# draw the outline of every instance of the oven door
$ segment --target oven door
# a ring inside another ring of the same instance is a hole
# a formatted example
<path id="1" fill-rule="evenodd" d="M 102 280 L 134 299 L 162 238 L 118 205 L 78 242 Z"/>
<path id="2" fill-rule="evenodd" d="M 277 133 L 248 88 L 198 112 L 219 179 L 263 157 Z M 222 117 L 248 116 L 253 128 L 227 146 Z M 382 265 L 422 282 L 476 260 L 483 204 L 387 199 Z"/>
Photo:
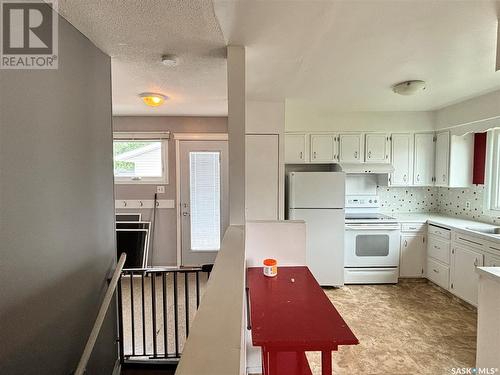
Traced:
<path id="1" fill-rule="evenodd" d="M 345 243 L 345 267 L 397 267 L 399 264 L 399 224 L 346 224 Z"/>

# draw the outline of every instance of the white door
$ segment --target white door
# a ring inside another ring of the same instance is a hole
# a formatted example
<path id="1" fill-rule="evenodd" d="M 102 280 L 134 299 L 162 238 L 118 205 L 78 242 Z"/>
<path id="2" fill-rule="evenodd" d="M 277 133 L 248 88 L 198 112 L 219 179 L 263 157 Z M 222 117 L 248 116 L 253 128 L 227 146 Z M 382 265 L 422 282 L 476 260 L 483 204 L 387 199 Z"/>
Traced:
<path id="1" fill-rule="evenodd" d="M 213 263 L 220 248 L 221 241 L 228 224 L 228 146 L 227 141 L 181 141 L 179 145 L 180 185 L 181 259 L 181 265 L 189 266 Z"/>
<path id="2" fill-rule="evenodd" d="M 339 137 L 340 141 L 339 148 L 339 161 L 346 163 L 359 163 L 363 161 L 363 157 L 362 153 L 363 149 L 363 135 L 358 133 L 354 134 L 341 134 Z"/>
<path id="3" fill-rule="evenodd" d="M 475 268 L 483 265 L 483 255 L 480 253 L 469 248 L 456 245 L 452 251 L 450 290 L 459 297 L 477 307 L 477 302 L 479 278 Z"/>
<path id="4" fill-rule="evenodd" d="M 315 163 L 319 163 L 334 162 L 337 160 L 337 150 L 336 135 L 332 134 L 311 134 L 310 138 L 311 148 L 311 162 Z"/>
<path id="5" fill-rule="evenodd" d="M 425 252 L 425 236 L 422 234 L 405 234 L 401 236 L 400 272 L 400 277 L 423 277 L 425 269 L 425 259 L 426 261 Z"/>
<path id="6" fill-rule="evenodd" d="M 434 133 L 420 133 L 415 135 L 415 149 L 414 172 L 414 177 L 413 181 L 416 186 L 433 186 L 435 152 L 434 143 Z"/>
<path id="7" fill-rule="evenodd" d="M 307 134 L 285 134 L 285 163 L 304 163 L 308 161 L 307 152 Z"/>
<path id="8" fill-rule="evenodd" d="M 254 135 L 246 135 L 246 168 L 245 172 L 246 176 L 246 220 L 278 220 L 279 188 L 279 136 L 276 134 L 256 134 Z"/>
<path id="9" fill-rule="evenodd" d="M 403 134 L 392 134 L 392 162 L 394 169 L 390 180 L 391 186 L 408 186 L 412 184 L 413 168 L 413 134 L 405 133 Z"/>
<path id="10" fill-rule="evenodd" d="M 365 135 L 366 140 L 366 144 L 365 161 L 369 163 L 389 163 L 389 138 L 387 134 L 369 133 Z"/>
<path id="11" fill-rule="evenodd" d="M 435 169 L 435 186 L 448 186 L 449 182 L 449 162 L 450 140 L 450 132 L 443 132 L 436 135 L 436 146 Z M 466 164 L 462 168 L 467 168 Z"/>

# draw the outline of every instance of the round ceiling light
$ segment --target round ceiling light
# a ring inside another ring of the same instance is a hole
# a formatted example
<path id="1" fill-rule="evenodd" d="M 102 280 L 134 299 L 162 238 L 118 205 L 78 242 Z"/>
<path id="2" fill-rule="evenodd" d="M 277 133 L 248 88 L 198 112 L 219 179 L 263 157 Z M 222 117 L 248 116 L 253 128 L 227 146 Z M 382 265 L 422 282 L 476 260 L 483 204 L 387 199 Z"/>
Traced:
<path id="1" fill-rule="evenodd" d="M 140 96 L 145 104 L 152 107 L 157 107 L 163 104 L 164 102 L 167 98 L 165 95 L 157 93 L 145 92 L 138 95 Z"/>
<path id="2" fill-rule="evenodd" d="M 420 91 L 422 91 L 426 89 L 426 82 L 421 80 L 409 80 L 411 81 L 406 81 L 395 84 L 392 88 L 394 93 L 407 96 L 412 95 Z"/>
<path id="3" fill-rule="evenodd" d="M 162 64 L 169 67 L 173 67 L 177 65 L 178 64 L 178 60 L 177 56 L 173 55 L 163 55 L 161 58 L 161 60 Z"/>

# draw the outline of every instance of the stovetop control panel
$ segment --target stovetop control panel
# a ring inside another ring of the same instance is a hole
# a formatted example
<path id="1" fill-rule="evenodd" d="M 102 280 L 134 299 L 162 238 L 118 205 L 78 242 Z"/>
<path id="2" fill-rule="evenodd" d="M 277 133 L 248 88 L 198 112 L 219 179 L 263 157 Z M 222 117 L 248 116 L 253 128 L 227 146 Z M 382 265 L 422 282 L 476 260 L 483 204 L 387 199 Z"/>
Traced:
<path id="1" fill-rule="evenodd" d="M 367 195 L 359 196 L 348 195 L 345 199 L 345 208 L 380 208 L 380 200 L 378 196 Z"/>

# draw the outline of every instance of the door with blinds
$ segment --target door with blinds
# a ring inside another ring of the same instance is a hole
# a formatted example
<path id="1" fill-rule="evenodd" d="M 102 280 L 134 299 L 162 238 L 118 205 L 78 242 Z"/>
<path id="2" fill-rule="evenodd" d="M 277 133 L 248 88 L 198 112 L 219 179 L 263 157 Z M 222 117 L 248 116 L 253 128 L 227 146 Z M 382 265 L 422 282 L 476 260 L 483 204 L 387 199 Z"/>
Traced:
<path id="1" fill-rule="evenodd" d="M 228 188 L 228 141 L 180 141 L 179 146 L 180 189 L 181 255 L 181 262 L 183 266 L 192 266 L 213 263 L 220 248 L 222 239 L 228 224 L 229 201 Z"/>

